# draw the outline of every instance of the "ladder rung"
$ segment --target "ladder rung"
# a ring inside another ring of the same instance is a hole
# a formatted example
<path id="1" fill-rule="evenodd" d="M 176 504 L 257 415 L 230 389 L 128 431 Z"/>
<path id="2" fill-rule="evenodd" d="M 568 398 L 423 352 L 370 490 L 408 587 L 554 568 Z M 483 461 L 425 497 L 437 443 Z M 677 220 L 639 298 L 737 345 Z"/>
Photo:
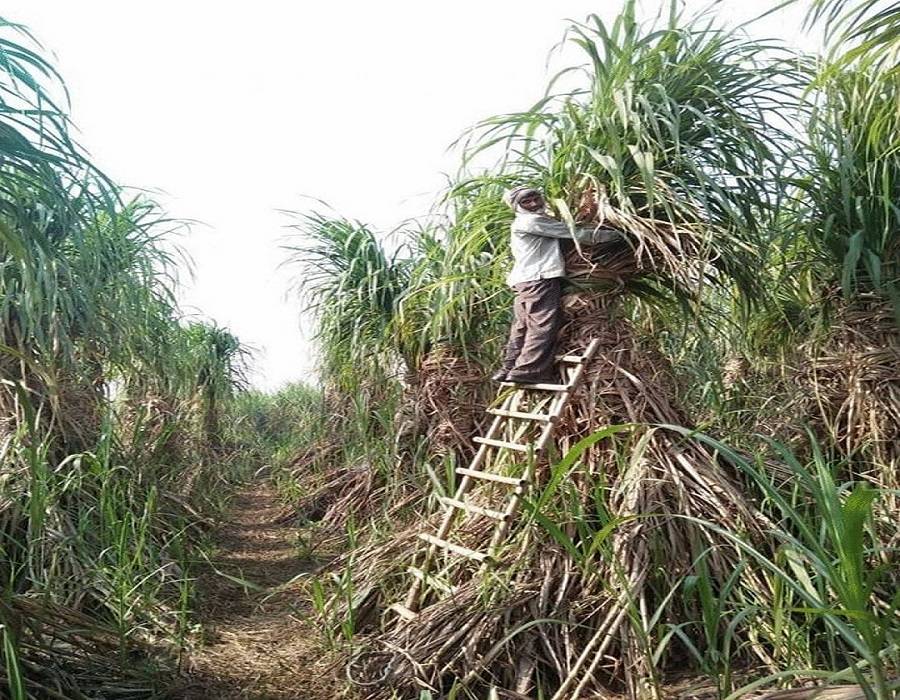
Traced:
<path id="1" fill-rule="evenodd" d="M 416 567 L 407 567 L 407 572 L 415 578 L 422 582 L 423 584 L 430 585 L 450 595 L 456 593 L 456 587 L 450 585 L 432 575 L 426 575 L 424 571 Z"/>
<path id="2" fill-rule="evenodd" d="M 562 356 L 558 356 L 555 358 L 557 362 L 560 362 L 574 364 L 581 364 L 585 362 L 588 358 L 583 356 L 573 355 L 564 355 Z"/>
<path id="3" fill-rule="evenodd" d="M 548 423 L 556 422 L 559 417 L 546 414 L 532 413 L 508 410 L 489 408 L 485 410 L 490 414 L 503 417 L 523 419 L 524 420 L 531 420 Z"/>
<path id="4" fill-rule="evenodd" d="M 479 562 L 483 562 L 490 558 L 488 554 L 480 552 L 458 545 L 446 541 L 428 534 L 420 533 L 418 537 L 428 543 Z"/>
<path id="5" fill-rule="evenodd" d="M 489 438 L 481 437 L 474 437 L 473 440 L 476 443 L 502 448 L 504 448 L 526 453 L 532 451 L 532 447 L 527 445 Z"/>
<path id="6" fill-rule="evenodd" d="M 517 486 L 523 486 L 528 483 L 528 479 L 520 477 L 510 477 L 482 471 L 459 467 L 455 469 L 457 473 L 474 478 Z"/>
<path id="7" fill-rule="evenodd" d="M 521 389 L 539 390 L 548 391 L 567 391 L 571 389 L 573 385 L 567 384 L 551 384 L 547 383 L 531 384 L 520 384 L 513 382 L 507 381 L 501 383 L 501 386 L 510 387 L 515 387 Z"/>
<path id="8" fill-rule="evenodd" d="M 397 614 L 406 621 L 413 621 L 419 616 L 414 612 L 405 606 L 399 603 L 395 603 L 389 606 L 389 609 Z"/>
<path id="9" fill-rule="evenodd" d="M 502 521 L 508 520 L 509 516 L 503 512 L 467 503 L 463 501 L 446 497 L 439 497 L 439 500 L 445 505 L 469 512 L 481 515 Z"/>

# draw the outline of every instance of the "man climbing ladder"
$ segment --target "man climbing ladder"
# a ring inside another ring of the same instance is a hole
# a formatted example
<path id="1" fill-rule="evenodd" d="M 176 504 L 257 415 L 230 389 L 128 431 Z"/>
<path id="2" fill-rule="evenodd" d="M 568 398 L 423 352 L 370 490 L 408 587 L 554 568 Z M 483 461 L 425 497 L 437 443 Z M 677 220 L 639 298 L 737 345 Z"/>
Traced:
<path id="1" fill-rule="evenodd" d="M 562 356 L 564 382 L 560 383 L 552 371 L 561 316 L 561 280 L 566 274 L 560 239 L 573 239 L 581 243 L 595 244 L 615 240 L 619 232 L 600 227 L 574 229 L 544 213 L 545 203 L 542 193 L 531 187 L 519 187 L 508 192 L 503 199 L 517 213 L 511 227 L 511 249 L 515 261 L 507 280 L 516 292 L 514 318 L 502 366 L 491 378 L 506 385 L 519 385 L 512 392 L 502 389 L 497 403 L 486 411 L 494 417 L 486 435 L 473 438 L 479 448 L 469 467 L 454 470 L 461 479 L 452 496 L 438 497 L 445 510 L 436 532 L 418 534 L 427 547 L 416 555 L 421 564 L 406 569 L 413 581 L 404 602 L 391 605 L 390 610 L 406 621 L 415 620 L 430 591 L 444 595 L 453 593 L 452 587 L 443 582 L 435 570 L 443 567 L 437 561 L 449 557 L 473 561 L 483 568 L 491 565 L 503 544 L 526 489 L 533 480 L 536 463 L 547 450 L 555 426 L 599 345 L 593 339 L 580 355 Z M 450 539 L 460 514 L 497 521 L 487 551 L 476 551 Z M 466 498 L 478 484 L 500 487 L 496 502 L 479 506 Z M 528 403 L 526 394 L 552 396 Z"/>
<path id="2" fill-rule="evenodd" d="M 504 195 L 504 200 L 516 213 L 511 226 L 511 251 L 515 262 L 506 282 L 516 291 L 511 329 L 501 368 L 492 377 L 494 381 L 521 384 L 553 383 L 554 379 L 551 372 L 558 330 L 561 324 L 561 281 L 565 274 L 564 260 L 560 248 L 560 239 L 573 239 L 580 243 L 593 244 L 611 241 L 618 237 L 618 232 L 602 227 L 571 227 L 545 214 L 545 199 L 539 190 L 525 186 L 512 189 Z"/>

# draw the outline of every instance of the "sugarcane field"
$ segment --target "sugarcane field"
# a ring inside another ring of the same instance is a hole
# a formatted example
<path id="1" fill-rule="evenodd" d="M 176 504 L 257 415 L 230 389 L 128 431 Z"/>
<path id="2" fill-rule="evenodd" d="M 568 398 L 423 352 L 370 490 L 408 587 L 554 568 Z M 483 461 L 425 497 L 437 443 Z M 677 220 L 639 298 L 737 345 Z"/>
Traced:
<path id="1" fill-rule="evenodd" d="M 9 0 L 0 20 L 0 700 L 892 700 L 900 695 L 900 7 L 896 0 L 643 0 L 459 3 L 69 3 Z"/>

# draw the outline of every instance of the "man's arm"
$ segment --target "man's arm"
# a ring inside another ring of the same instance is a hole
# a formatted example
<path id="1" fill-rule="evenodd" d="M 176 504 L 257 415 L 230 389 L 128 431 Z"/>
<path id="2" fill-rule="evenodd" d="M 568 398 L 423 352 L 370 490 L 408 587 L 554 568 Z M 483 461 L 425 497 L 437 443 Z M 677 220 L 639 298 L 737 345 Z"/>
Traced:
<path id="1" fill-rule="evenodd" d="M 620 236 L 619 232 L 613 229 L 606 228 L 576 227 L 573 232 L 566 223 L 557 220 L 545 215 L 533 215 L 535 216 L 521 217 L 517 218 L 514 225 L 514 231 L 519 233 L 564 239 L 573 239 L 582 244 L 593 244 L 609 242 L 616 239 Z"/>

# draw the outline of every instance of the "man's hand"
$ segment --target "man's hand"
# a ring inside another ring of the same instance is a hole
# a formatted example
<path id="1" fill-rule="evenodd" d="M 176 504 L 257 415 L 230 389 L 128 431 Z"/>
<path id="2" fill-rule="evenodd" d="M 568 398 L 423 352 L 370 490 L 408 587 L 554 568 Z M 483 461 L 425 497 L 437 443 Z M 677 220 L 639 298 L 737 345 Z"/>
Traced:
<path id="1" fill-rule="evenodd" d="M 577 223 L 586 223 L 595 219 L 598 209 L 598 204 L 594 194 L 593 189 L 589 189 L 583 193 L 580 200 L 575 218 Z"/>

